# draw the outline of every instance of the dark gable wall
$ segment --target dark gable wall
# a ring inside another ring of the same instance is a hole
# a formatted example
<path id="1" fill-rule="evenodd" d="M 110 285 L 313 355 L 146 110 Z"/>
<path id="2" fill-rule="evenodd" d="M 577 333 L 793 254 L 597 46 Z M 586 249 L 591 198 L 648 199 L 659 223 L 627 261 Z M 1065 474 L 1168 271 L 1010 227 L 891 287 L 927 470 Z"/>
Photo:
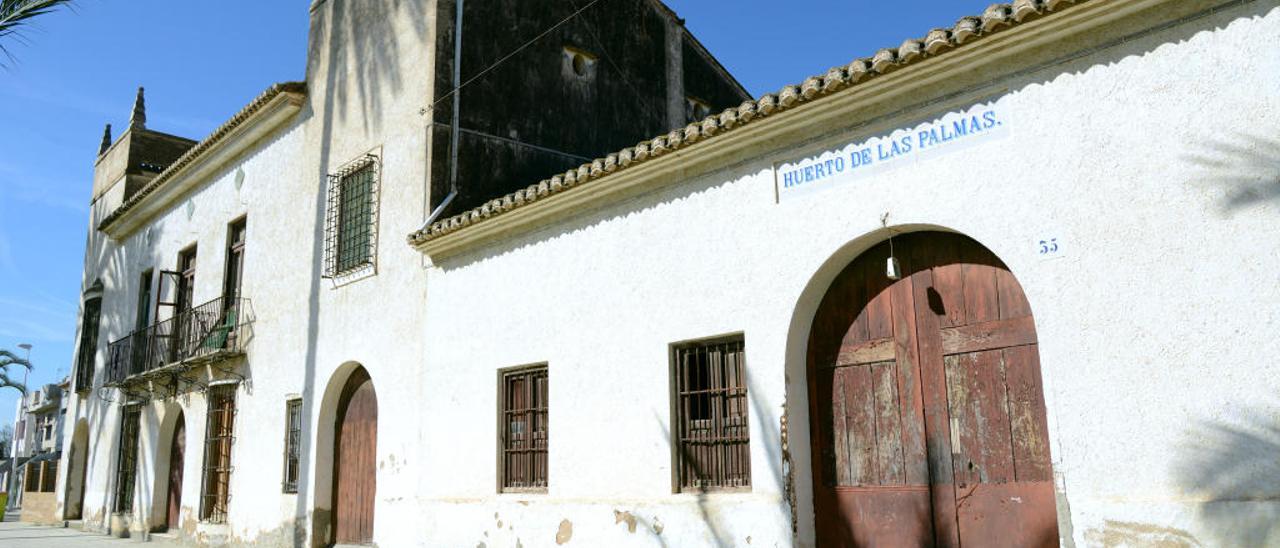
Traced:
<path id="1" fill-rule="evenodd" d="M 719 66 L 703 55 L 701 49 L 686 40 L 683 46 L 682 61 L 685 91 L 686 96 L 697 98 L 711 106 L 710 113 L 718 114 L 726 108 L 737 106 L 749 97 L 743 95 L 738 84 L 725 78 Z"/>
<path id="2" fill-rule="evenodd" d="M 462 89 L 458 179 L 459 195 L 446 212 L 460 212 L 669 130 L 666 121 L 666 17 L 647 0 L 611 0 L 599 3 L 537 41 Z M 586 0 L 465 0 L 461 81 L 465 82 L 590 2 Z M 712 102 L 714 112 L 744 100 L 735 83 L 723 79 L 696 50 L 685 45 L 683 65 L 692 89 L 685 93 Z M 432 159 L 432 204 L 439 204 L 449 192 L 449 140 L 452 106 L 447 98 L 436 106 Z M 453 17 L 454 1 L 439 1 L 436 73 L 437 100 L 452 89 Z M 592 55 L 584 76 L 575 74 L 566 46 Z"/>

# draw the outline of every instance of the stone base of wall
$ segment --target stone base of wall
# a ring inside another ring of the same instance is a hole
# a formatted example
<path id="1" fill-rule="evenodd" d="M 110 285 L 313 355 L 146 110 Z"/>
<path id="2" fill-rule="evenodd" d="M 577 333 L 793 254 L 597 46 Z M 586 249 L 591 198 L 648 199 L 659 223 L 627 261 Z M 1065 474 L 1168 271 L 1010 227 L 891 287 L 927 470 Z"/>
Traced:
<path id="1" fill-rule="evenodd" d="M 123 513 L 112 513 L 109 518 L 109 534 L 116 537 L 127 538 L 131 536 L 131 526 L 133 521 L 131 515 Z"/>

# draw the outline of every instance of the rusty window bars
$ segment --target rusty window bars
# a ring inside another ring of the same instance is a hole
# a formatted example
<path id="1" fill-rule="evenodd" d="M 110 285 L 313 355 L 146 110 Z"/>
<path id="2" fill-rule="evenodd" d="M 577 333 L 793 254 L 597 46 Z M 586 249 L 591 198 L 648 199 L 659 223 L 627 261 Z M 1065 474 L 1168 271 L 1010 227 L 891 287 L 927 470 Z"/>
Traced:
<path id="1" fill-rule="evenodd" d="M 215 523 L 225 523 L 230 495 L 229 488 L 230 477 L 233 470 L 231 462 L 231 451 L 234 440 L 233 429 L 235 412 L 235 399 L 237 384 L 212 386 L 208 393 L 208 413 L 207 420 L 201 494 L 201 519 Z"/>
<path id="2" fill-rule="evenodd" d="M 118 452 L 115 493 L 112 507 L 114 512 L 130 512 L 132 508 L 137 468 L 141 411 L 137 405 L 125 407 L 122 418 L 122 427 Z"/>
<path id="3" fill-rule="evenodd" d="M 721 339 L 673 346 L 673 373 L 676 396 L 674 403 L 677 487 L 680 492 L 699 492 L 749 489 L 751 485 L 747 390 L 743 339 L 739 336 L 729 339 Z"/>
<path id="4" fill-rule="evenodd" d="M 324 277 L 334 278 L 374 264 L 377 239 L 377 198 L 380 162 L 377 156 L 368 154 L 338 170 L 328 176 Z"/>
<path id="5" fill-rule="evenodd" d="M 502 407 L 500 428 L 501 446 L 501 489 L 505 492 L 545 492 L 548 485 L 548 369 L 546 365 L 540 365 L 501 372 Z"/>
<path id="6" fill-rule="evenodd" d="M 284 493 L 297 493 L 300 461 L 301 426 L 302 422 L 301 409 L 302 400 L 299 398 L 286 401 L 286 430 L 284 460 L 283 483 L 282 488 Z"/>

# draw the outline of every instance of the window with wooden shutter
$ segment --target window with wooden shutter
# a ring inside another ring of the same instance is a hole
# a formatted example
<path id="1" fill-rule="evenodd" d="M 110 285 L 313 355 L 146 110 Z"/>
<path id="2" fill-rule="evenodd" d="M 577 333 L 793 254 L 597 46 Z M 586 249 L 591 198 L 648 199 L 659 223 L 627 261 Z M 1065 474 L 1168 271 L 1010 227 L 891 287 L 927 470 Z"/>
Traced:
<path id="1" fill-rule="evenodd" d="M 546 365 L 503 371 L 501 379 L 501 434 L 502 444 L 501 467 L 501 487 L 504 492 L 545 492 L 548 484 L 548 370 Z"/>
<path id="2" fill-rule="evenodd" d="M 95 370 L 101 307 L 101 298 L 95 298 L 85 301 L 84 315 L 76 366 L 75 385 L 75 390 L 79 392 L 91 389 Z"/>
<path id="3" fill-rule="evenodd" d="M 366 155 L 329 175 L 329 181 L 325 243 L 325 277 L 337 277 L 373 266 L 376 247 L 377 207 L 377 196 L 379 173 L 378 156 Z"/>
<path id="4" fill-rule="evenodd" d="M 737 338 L 680 345 L 673 348 L 675 401 L 676 460 L 677 484 L 681 491 L 692 492 L 749 489 L 751 484 L 747 390 L 743 339 Z"/>

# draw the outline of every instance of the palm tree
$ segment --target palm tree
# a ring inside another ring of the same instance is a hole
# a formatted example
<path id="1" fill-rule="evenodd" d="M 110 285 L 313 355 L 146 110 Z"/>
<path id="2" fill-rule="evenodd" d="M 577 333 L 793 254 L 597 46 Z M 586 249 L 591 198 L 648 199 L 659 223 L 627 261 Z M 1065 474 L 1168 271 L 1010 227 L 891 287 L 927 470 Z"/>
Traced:
<path id="1" fill-rule="evenodd" d="M 3 42 L 10 37 L 21 38 L 19 31 L 23 25 L 29 23 L 29 20 L 37 16 L 54 10 L 59 7 L 72 4 L 72 0 L 0 0 L 0 53 L 11 60 L 14 59 Z"/>
<path id="2" fill-rule="evenodd" d="M 8 377 L 8 366 L 17 364 L 26 367 L 29 372 L 32 368 L 28 360 L 19 357 L 8 350 L 0 349 L 0 388 L 9 387 L 14 388 L 25 395 L 26 389 L 24 384 Z"/>

